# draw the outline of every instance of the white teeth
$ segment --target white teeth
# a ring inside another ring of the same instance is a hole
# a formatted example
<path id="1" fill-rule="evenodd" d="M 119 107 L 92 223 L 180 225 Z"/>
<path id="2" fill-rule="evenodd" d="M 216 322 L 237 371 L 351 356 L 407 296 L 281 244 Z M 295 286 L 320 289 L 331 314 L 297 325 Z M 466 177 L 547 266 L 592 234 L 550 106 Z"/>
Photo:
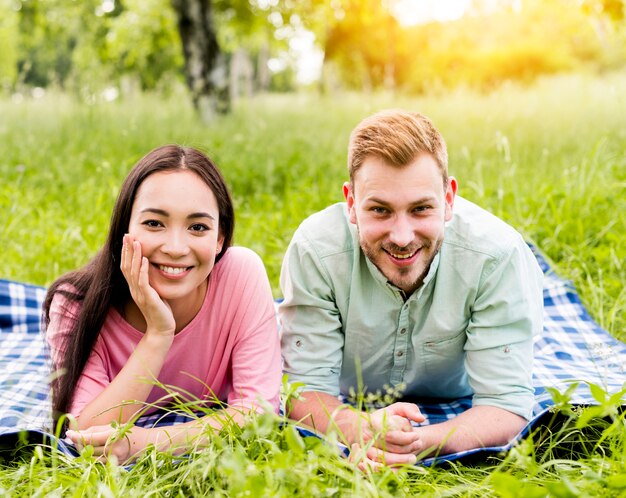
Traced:
<path id="1" fill-rule="evenodd" d="M 414 255 L 414 253 L 408 254 L 400 254 L 390 253 L 394 258 L 399 259 L 408 259 Z"/>
<path id="2" fill-rule="evenodd" d="M 181 267 L 172 267 L 161 265 L 159 265 L 159 269 L 164 272 L 170 274 L 174 274 L 172 275 L 179 274 L 184 272 L 188 269 L 187 268 Z"/>

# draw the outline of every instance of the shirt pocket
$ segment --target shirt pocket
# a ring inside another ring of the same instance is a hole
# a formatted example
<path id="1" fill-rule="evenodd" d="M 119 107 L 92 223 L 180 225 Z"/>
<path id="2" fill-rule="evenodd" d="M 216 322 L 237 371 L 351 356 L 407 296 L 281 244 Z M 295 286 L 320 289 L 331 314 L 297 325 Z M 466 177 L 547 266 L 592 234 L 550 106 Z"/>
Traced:
<path id="1" fill-rule="evenodd" d="M 427 375 L 432 376 L 438 376 L 455 377 L 463 374 L 464 370 L 464 361 L 465 353 L 464 348 L 466 341 L 466 333 L 463 331 L 453 336 L 439 337 L 433 337 L 426 340 L 422 345 L 422 359 L 424 363 L 424 369 Z"/>

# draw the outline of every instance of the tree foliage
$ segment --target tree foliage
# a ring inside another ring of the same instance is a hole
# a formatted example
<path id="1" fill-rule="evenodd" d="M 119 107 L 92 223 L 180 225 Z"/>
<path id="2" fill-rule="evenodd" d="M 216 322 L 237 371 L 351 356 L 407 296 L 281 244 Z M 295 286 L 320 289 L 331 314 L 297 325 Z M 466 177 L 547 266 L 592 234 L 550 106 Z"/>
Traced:
<path id="1" fill-rule="evenodd" d="M 17 67 L 18 47 L 17 45 L 19 33 L 18 24 L 18 18 L 15 12 L 6 1 L 0 1 L 0 47 L 4 47 L 0 51 L 0 87 L 5 89 L 10 87 L 12 83 L 16 81 L 17 75 Z"/>
<path id="2" fill-rule="evenodd" d="M 407 51 L 405 41 L 398 22 L 380 0 L 342 0 L 334 26 L 327 32 L 325 52 L 326 59 L 333 62 L 339 67 L 342 79 L 350 86 L 379 87 L 395 85 L 397 63 L 405 63 L 410 55 Z"/>
<path id="3" fill-rule="evenodd" d="M 392 14 L 395 0 L 210 0 L 218 44 L 228 64 L 248 58 L 247 73 L 254 72 L 256 89 L 294 89 L 294 65 L 298 64 L 290 50 L 295 38 L 305 30 L 315 34 L 316 42 L 324 51 L 325 67 L 337 76 L 343 86 L 357 89 L 398 88 L 413 92 L 421 92 L 464 85 L 488 90 L 508 80 L 531 82 L 540 75 L 581 68 L 603 70 L 623 65 L 626 60 L 626 0 L 523 0 L 473 1 L 474 10 L 458 21 L 405 26 Z M 145 90 L 169 88 L 174 81 L 183 82 L 184 71 L 183 49 L 171 0 L 0 0 L 0 88 L 11 91 L 25 87 L 52 86 L 75 91 L 87 97 L 95 95 L 108 86 L 123 86 L 128 83 Z M 272 75 L 268 70 L 268 60 L 281 60 L 286 70 Z M 501 5 L 499 9 L 484 10 L 495 4 Z"/>
<path id="4" fill-rule="evenodd" d="M 355 88 L 382 87 L 389 86 L 390 73 L 396 86 L 412 92 L 421 92 L 462 85 L 488 90 L 506 81 L 531 82 L 540 75 L 572 70 L 583 67 L 600 70 L 617 65 L 623 65 L 626 60 L 624 37 L 626 27 L 619 20 L 624 11 L 622 0 L 588 0 L 582 4 L 569 0 L 523 0 L 519 9 L 503 7 L 493 12 L 476 8 L 473 13 L 453 22 L 444 23 L 434 22 L 403 28 L 387 10 L 390 4 L 373 0 L 341 0 L 346 14 L 333 25 L 326 40 L 326 58 L 338 66 L 345 84 Z M 617 22 L 611 29 L 603 23 L 609 18 Z"/>

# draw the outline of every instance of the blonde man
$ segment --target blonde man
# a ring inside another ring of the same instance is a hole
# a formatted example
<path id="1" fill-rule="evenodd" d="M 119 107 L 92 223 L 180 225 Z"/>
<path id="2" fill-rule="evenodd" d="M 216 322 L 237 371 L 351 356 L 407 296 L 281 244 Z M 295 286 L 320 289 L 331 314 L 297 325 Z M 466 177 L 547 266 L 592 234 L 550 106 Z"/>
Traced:
<path id="1" fill-rule="evenodd" d="M 531 415 L 533 400 L 532 376 L 533 336 L 542 330 L 542 272 L 521 236 L 504 222 L 456 194 L 458 181 L 448 174 L 446 144 L 429 119 L 419 114 L 395 110 L 378 113 L 362 121 L 351 134 L 348 155 L 350 181 L 342 185 L 346 202 L 336 204 L 307 218 L 294 234 L 283 263 L 280 283 L 285 300 L 280 307 L 284 369 L 291 381 L 304 383 L 302 395 L 290 408 L 290 416 L 324 432 L 338 430 L 348 445 L 363 444 L 377 437 L 367 452 L 371 465 L 414 463 L 419 455 L 452 453 L 478 447 L 505 444 L 516 436 Z M 367 415 L 348 408 L 338 397 L 351 391 L 382 392 L 390 388 L 410 399 L 472 397 L 472 408 L 453 419 L 439 424 L 418 425 L 425 420 L 416 404 L 399 401 Z"/>

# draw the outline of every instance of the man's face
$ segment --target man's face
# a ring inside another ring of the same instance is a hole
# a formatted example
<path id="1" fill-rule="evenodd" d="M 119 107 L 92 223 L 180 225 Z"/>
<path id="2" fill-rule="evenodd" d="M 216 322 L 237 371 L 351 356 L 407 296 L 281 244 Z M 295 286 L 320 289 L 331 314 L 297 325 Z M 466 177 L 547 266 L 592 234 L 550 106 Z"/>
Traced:
<path id="1" fill-rule="evenodd" d="M 434 158 L 429 154 L 423 153 L 409 164 L 400 168 L 389 165 L 379 158 L 371 156 L 366 158 L 354 177 L 354 184 L 344 183 L 344 193 L 348 206 L 350 221 L 357 225 L 361 247 L 366 255 L 391 283 L 407 293 L 411 293 L 421 285 L 435 256 L 440 248 L 444 235 L 444 223 L 452 218 L 453 203 L 457 187 L 456 180 L 450 176 L 447 187 L 444 191 L 442 175 Z"/>

